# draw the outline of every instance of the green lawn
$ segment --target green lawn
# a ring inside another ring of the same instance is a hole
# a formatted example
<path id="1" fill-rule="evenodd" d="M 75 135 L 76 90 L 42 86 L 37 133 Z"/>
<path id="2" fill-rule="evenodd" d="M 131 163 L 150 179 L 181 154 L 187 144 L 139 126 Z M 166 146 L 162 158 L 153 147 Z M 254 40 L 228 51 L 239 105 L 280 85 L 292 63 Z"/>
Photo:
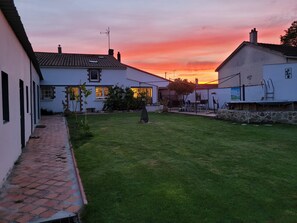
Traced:
<path id="1" fill-rule="evenodd" d="M 83 214 L 83 220 L 87 223 L 101 223 L 144 222 L 161 223 L 186 222 L 232 223 L 247 222 L 284 223 L 297 222 L 297 126 L 276 124 L 272 126 L 266 125 L 244 125 L 204 118 L 174 114 L 149 114 L 150 124 L 139 124 L 140 113 L 118 113 L 92 116 L 87 117 L 95 137 L 84 139 L 80 138 L 73 127 L 74 118 L 68 119 L 69 123 L 71 138 L 83 183 L 89 203 Z"/>

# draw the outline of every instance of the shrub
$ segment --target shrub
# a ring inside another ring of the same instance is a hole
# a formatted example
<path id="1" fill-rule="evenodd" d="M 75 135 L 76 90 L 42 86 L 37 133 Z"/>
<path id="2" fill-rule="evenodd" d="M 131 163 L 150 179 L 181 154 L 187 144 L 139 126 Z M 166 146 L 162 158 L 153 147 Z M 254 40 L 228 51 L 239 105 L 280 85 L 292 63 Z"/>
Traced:
<path id="1" fill-rule="evenodd" d="M 114 86 L 109 88 L 109 92 L 108 97 L 104 104 L 103 110 L 108 111 L 112 111 L 116 110 L 121 111 L 128 110 L 138 110 L 144 107 L 146 95 L 142 94 L 141 95 L 140 97 L 135 98 L 134 96 L 134 92 L 129 88 L 128 87 L 124 88 L 118 86 Z"/>

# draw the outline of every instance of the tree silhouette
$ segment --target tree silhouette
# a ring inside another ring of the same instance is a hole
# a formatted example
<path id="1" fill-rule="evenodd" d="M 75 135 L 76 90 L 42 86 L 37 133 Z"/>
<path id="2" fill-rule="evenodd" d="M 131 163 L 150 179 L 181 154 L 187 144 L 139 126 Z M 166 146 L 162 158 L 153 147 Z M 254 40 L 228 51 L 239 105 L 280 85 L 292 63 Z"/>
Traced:
<path id="1" fill-rule="evenodd" d="M 287 30 L 283 30 L 285 31 L 285 35 L 282 36 L 281 34 L 280 38 L 281 42 L 283 45 L 287 45 L 297 47 L 297 21 L 294 21 L 291 25 Z"/>
<path id="2" fill-rule="evenodd" d="M 184 97 L 186 94 L 186 97 L 195 90 L 195 84 L 190 82 L 186 79 L 182 80 L 181 78 L 177 78 L 179 79 L 175 79 L 172 83 L 171 81 L 168 86 L 169 90 L 174 90 L 178 96 L 182 96 L 182 100 L 184 101 Z"/>

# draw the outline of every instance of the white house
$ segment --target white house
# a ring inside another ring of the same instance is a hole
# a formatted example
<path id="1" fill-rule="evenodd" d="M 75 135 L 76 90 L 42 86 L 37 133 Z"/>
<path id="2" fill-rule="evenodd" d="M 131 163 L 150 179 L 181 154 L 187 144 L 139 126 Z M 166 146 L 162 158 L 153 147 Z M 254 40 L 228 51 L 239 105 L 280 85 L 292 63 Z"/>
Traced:
<path id="1" fill-rule="evenodd" d="M 80 111 L 84 111 L 88 108 L 93 108 L 97 111 L 102 111 L 108 92 L 108 87 L 117 85 L 121 87 L 130 87 L 134 92 L 135 96 L 142 92 L 146 92 L 151 99 L 152 104 L 158 102 L 158 89 L 167 86 L 169 82 L 165 79 L 130 66 L 125 65 L 120 62 L 120 53 L 117 59 L 114 57 L 112 48 L 107 55 L 89 54 L 85 54 L 63 53 L 60 45 L 57 53 L 39 52 L 35 53 L 39 62 L 44 78 L 41 84 L 41 108 L 53 112 L 63 112 L 63 104 L 71 110 Z M 87 106 L 80 101 L 78 106 L 74 101 L 69 92 L 70 86 L 75 95 L 81 95 L 81 91 L 78 86 L 86 82 L 86 87 L 93 92 L 87 99 Z"/>
<path id="2" fill-rule="evenodd" d="M 278 64 L 264 65 L 263 70 L 263 78 L 267 84 L 266 85 L 266 90 L 268 94 L 268 100 L 281 101 L 296 101 L 297 103 L 297 63 L 292 64 L 288 64 L 287 63 L 283 64 Z"/>
<path id="3" fill-rule="evenodd" d="M 15 6 L 12 0 L 1 0 L 0 3 L 0 70 L 1 75 L 0 82 L 0 116 L 2 120 L 0 123 L 0 186 L 2 185 L 8 174 L 21 153 L 29 138 L 40 118 L 39 105 L 39 94 L 40 82 L 42 75 L 37 61 Z"/>
<path id="4" fill-rule="evenodd" d="M 202 98 L 208 99 L 208 105 L 210 109 L 215 107 L 213 102 L 217 102 L 220 108 L 225 108 L 226 103 L 237 101 L 254 101 L 277 100 L 271 88 L 272 84 L 275 83 L 275 91 L 287 95 L 288 97 L 282 97 L 282 100 L 289 100 L 290 96 L 283 92 L 287 92 L 286 86 L 277 84 L 276 76 L 269 76 L 269 73 L 276 73 L 271 71 L 278 65 L 288 67 L 297 62 L 297 47 L 282 45 L 262 43 L 258 43 L 257 30 L 253 28 L 250 33 L 250 41 L 244 41 L 216 68 L 216 72 L 218 72 L 218 79 L 219 85 L 217 89 L 199 90 L 198 93 L 202 95 Z"/>
<path id="5" fill-rule="evenodd" d="M 237 49 L 234 50 L 217 68 L 219 83 L 219 88 L 232 87 L 238 87 L 243 85 L 248 86 L 257 85 L 261 85 L 263 77 L 263 65 L 268 64 L 272 64 L 297 63 L 297 47 L 293 47 L 284 45 L 269 44 L 263 43 L 258 43 L 257 38 L 257 33 L 256 29 L 252 29 L 250 33 L 250 42 L 245 41 L 240 44 Z"/>

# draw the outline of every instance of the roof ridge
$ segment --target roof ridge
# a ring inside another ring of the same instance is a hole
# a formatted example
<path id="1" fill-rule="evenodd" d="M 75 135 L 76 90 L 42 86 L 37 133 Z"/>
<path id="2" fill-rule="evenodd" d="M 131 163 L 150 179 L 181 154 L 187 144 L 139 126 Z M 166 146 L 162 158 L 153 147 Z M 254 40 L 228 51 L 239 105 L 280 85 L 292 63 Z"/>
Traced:
<path id="1" fill-rule="evenodd" d="M 81 53 L 64 53 L 52 52 L 48 52 L 34 51 L 34 53 L 54 54 L 67 55 L 76 55 L 91 56 L 110 56 L 112 55 L 104 54 L 97 54 Z"/>
<path id="2" fill-rule="evenodd" d="M 139 70 L 137 71 L 143 72 L 152 76 L 156 76 L 155 77 L 163 79 L 169 81 L 169 80 L 160 76 L 144 70 L 137 68 L 133 66 L 122 63 L 124 65 L 127 67 L 128 67 L 132 69 Z"/>

